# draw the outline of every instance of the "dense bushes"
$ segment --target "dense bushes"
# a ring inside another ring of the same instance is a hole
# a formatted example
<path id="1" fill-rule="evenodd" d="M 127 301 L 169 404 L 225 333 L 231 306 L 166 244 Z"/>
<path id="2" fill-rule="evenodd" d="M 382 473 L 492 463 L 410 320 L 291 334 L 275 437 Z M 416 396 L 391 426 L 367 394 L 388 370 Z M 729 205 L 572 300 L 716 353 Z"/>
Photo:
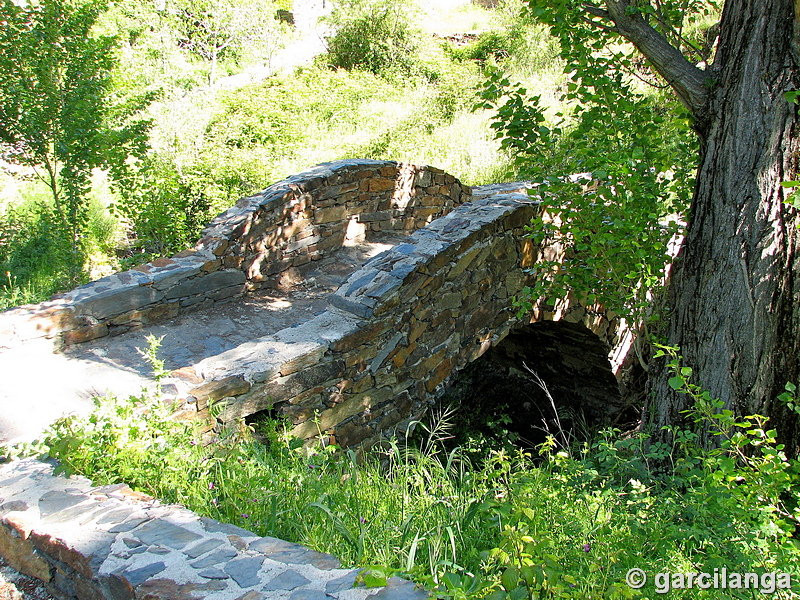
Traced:
<path id="1" fill-rule="evenodd" d="M 408 3 L 403 3 L 369 0 L 351 0 L 335 11 L 331 19 L 335 33 L 326 40 L 328 50 L 326 59 L 331 67 L 349 70 L 362 70 L 381 75 L 410 75 L 419 71 L 418 62 L 419 33 L 412 28 L 409 12 L 411 8 Z"/>

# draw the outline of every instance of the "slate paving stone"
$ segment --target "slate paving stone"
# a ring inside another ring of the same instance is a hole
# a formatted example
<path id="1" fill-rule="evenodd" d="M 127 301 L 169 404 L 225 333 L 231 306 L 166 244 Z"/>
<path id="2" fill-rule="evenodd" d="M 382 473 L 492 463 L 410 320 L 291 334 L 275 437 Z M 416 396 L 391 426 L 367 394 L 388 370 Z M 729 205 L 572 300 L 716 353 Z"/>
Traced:
<path id="1" fill-rule="evenodd" d="M 353 588 L 358 574 L 360 570 L 354 570 L 336 579 L 327 582 L 325 590 L 328 594 L 331 594 Z"/>
<path id="2" fill-rule="evenodd" d="M 312 590 L 303 589 L 299 590 L 294 590 L 288 600 L 331 600 L 331 596 L 326 593 L 322 591 L 316 590 Z"/>
<path id="3" fill-rule="evenodd" d="M 91 517 L 101 511 L 89 501 L 85 503 L 80 503 L 74 506 L 52 513 L 41 519 L 42 523 L 52 524 L 65 523 L 72 521 L 76 521 L 82 517 L 90 517 L 84 523 L 92 520 Z"/>
<path id="4" fill-rule="evenodd" d="M 376 594 L 370 597 L 370 600 L 430 600 L 430 595 L 424 590 L 418 589 L 413 582 L 401 579 L 397 577 L 392 577 L 387 581 L 387 585 Z"/>
<path id="5" fill-rule="evenodd" d="M 167 568 L 164 562 L 157 562 L 140 568 L 129 571 L 123 571 L 121 574 L 127 579 L 131 586 L 135 587 L 153 577 Z"/>
<path id="6" fill-rule="evenodd" d="M 234 549 L 223 549 L 210 555 L 190 563 L 190 566 L 196 569 L 200 569 L 224 562 L 236 557 L 238 554 Z"/>
<path id="7" fill-rule="evenodd" d="M 265 592 L 283 590 L 291 591 L 300 586 L 310 583 L 308 579 L 295 571 L 287 570 L 277 576 L 268 582 L 261 590 Z"/>
<path id="8" fill-rule="evenodd" d="M 144 543 L 150 545 L 158 545 L 162 544 L 174 549 L 179 550 L 183 549 L 186 545 L 203 537 L 184 528 L 160 519 L 155 519 L 140 526 L 133 534 Z"/>
<path id="9" fill-rule="evenodd" d="M 119 509 L 112 510 L 96 520 L 98 524 L 114 523 L 118 523 L 125 520 L 135 512 L 135 509 L 131 508 L 117 508 Z"/>
<path id="10" fill-rule="evenodd" d="M 9 512 L 13 512 L 17 511 L 22 512 L 26 511 L 30 508 L 25 502 L 12 500 L 4 503 L 0 504 L 0 515 L 3 515 Z"/>
<path id="11" fill-rule="evenodd" d="M 43 519 L 56 513 L 75 506 L 76 505 L 87 501 L 86 495 L 76 495 L 55 491 L 49 491 L 42 495 L 38 503 L 40 514 Z"/>
<path id="12" fill-rule="evenodd" d="M 142 542 L 133 538 L 127 537 L 123 539 L 123 543 L 129 548 L 138 548 L 143 546 Z"/>
<path id="13" fill-rule="evenodd" d="M 322 570 L 331 570 L 341 568 L 341 562 L 335 557 L 331 555 L 311 550 L 303 549 L 302 551 L 279 552 L 271 556 L 271 559 L 292 564 L 310 564 Z"/>
<path id="14" fill-rule="evenodd" d="M 261 579 L 258 574 L 266 557 L 261 556 L 259 557 L 251 557 L 233 560 L 224 567 L 224 571 L 231 576 L 238 585 L 243 588 L 251 587 L 261 583 Z"/>
<path id="15" fill-rule="evenodd" d="M 205 530 L 210 533 L 222 533 L 236 535 L 243 537 L 253 537 L 253 533 L 242 528 L 207 517 L 201 517 L 200 520 Z"/>
<path id="16" fill-rule="evenodd" d="M 225 580 L 230 579 L 230 576 L 220 569 L 212 567 L 199 572 L 199 576 L 207 579 L 216 580 Z"/>
<path id="17" fill-rule="evenodd" d="M 140 518 L 135 518 L 124 521 L 115 525 L 108 529 L 108 533 L 122 533 L 129 532 L 135 529 L 144 523 L 150 520 L 148 517 L 144 517 Z"/>
<path id="18" fill-rule="evenodd" d="M 147 552 L 152 554 L 161 555 L 170 554 L 171 550 L 162 546 L 152 546 L 147 548 Z"/>
<path id="19" fill-rule="evenodd" d="M 187 556 L 194 559 L 214 549 L 223 544 L 223 541 L 218 539 L 209 539 L 195 545 L 188 549 L 183 551 Z"/>

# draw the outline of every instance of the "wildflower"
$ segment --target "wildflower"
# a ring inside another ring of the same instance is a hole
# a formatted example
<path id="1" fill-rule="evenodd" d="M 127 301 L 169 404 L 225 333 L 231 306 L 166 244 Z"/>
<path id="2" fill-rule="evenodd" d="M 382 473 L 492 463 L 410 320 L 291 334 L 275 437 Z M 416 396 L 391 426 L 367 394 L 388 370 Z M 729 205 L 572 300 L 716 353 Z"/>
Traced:
<path id="1" fill-rule="evenodd" d="M 241 513 L 240 517 L 247 519 L 251 516 L 250 515 L 246 513 Z"/>
<path id="2" fill-rule="evenodd" d="M 590 550 L 590 545 L 591 544 L 587 543 L 583 545 L 583 551 L 588 553 Z"/>
<path id="3" fill-rule="evenodd" d="M 208 489 L 211 490 L 215 489 L 215 485 L 214 482 L 209 482 L 208 485 Z"/>
<path id="4" fill-rule="evenodd" d="M 359 518 L 361 523 L 364 524 L 367 522 L 365 518 L 363 517 L 361 517 Z"/>
<path id="5" fill-rule="evenodd" d="M 218 504 L 218 500 L 217 498 L 213 498 L 212 500 L 212 504 L 215 506 L 219 505 Z"/>

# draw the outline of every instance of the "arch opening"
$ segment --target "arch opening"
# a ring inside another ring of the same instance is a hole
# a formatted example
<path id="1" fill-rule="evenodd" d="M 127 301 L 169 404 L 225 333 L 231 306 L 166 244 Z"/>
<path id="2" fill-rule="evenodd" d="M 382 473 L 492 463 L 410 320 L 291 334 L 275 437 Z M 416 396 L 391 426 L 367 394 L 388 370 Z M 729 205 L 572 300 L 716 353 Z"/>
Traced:
<path id="1" fill-rule="evenodd" d="M 454 415 L 455 444 L 465 444 L 477 434 L 492 437 L 500 436 L 523 447 L 534 448 L 552 435 L 559 441 L 582 439 L 605 426 L 620 425 L 636 420 L 639 414 L 625 404 L 608 358 L 609 348 L 600 338 L 581 323 L 543 321 L 515 328 L 505 338 L 459 372 L 448 385 L 440 400 L 441 405 L 458 407 Z"/>

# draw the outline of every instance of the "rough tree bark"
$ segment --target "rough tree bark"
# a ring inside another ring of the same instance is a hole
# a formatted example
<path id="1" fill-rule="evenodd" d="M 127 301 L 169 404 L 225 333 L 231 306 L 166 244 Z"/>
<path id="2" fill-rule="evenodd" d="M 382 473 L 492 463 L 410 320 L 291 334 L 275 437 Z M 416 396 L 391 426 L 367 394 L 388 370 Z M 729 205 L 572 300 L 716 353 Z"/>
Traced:
<path id="1" fill-rule="evenodd" d="M 739 415 L 758 414 L 769 416 L 787 450 L 795 454 L 800 443 L 799 420 L 775 400 L 788 380 L 800 384 L 800 260 L 796 213 L 785 205 L 781 181 L 798 178 L 798 107 L 784 99 L 784 92 L 800 87 L 798 63 L 800 0 L 780 0 L 726 0 L 720 25 L 720 38 L 715 62 L 706 72 L 706 93 L 698 92 L 695 70 L 668 60 L 666 66 L 658 64 L 659 54 L 652 61 L 692 112 L 701 142 L 700 164 L 685 242 L 673 269 L 669 290 L 668 343 L 679 347 L 685 365 L 693 367 L 696 381 Z M 644 412 L 653 430 L 682 422 L 680 411 L 686 408 L 686 397 L 673 391 L 667 382 L 669 376 L 663 364 L 655 364 L 651 378 L 651 394 Z M 631 0 L 607 0 L 608 13 L 620 32 L 650 58 L 653 31 L 638 27 L 624 11 Z"/>

